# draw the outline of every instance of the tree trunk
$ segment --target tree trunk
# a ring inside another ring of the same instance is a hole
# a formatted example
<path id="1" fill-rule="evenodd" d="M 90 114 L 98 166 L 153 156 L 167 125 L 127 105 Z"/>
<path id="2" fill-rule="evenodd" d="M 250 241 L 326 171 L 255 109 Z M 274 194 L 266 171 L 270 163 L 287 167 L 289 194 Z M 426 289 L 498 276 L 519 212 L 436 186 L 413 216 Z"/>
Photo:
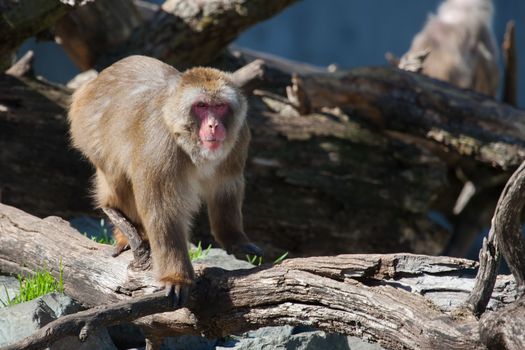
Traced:
<path id="1" fill-rule="evenodd" d="M 484 349 L 479 337 L 477 320 L 467 314 L 454 314 L 453 310 L 466 298 L 474 280 L 467 276 L 474 271 L 476 263 L 463 259 L 402 254 L 385 255 L 347 255 L 286 260 L 279 265 L 262 267 L 246 270 L 229 271 L 197 265 L 198 277 L 191 294 L 188 308 L 140 318 L 134 322 L 147 329 L 148 333 L 163 336 L 182 334 L 203 334 L 213 337 L 236 333 L 268 325 L 307 325 L 328 331 L 358 336 L 378 343 L 390 349 Z M 62 263 L 66 293 L 89 307 L 126 300 L 130 301 L 130 310 L 135 310 L 132 305 L 139 303 L 141 311 L 123 314 L 123 320 L 144 315 L 144 299 L 129 299 L 130 295 L 138 296 L 152 289 L 153 281 L 151 272 L 129 270 L 127 266 L 131 259 L 131 252 L 126 252 L 116 258 L 111 258 L 111 247 L 96 243 L 79 234 L 60 218 L 52 217 L 41 220 L 12 207 L 0 205 L 0 270 L 4 272 L 17 272 L 24 268 L 34 270 L 44 265 L 58 276 L 58 267 Z M 500 308 L 516 295 L 508 276 L 499 276 L 489 308 Z M 163 308 L 158 297 L 148 298 L 157 311 Z M 90 327 L 97 327 L 96 323 L 86 323 Z M 115 305 L 116 312 L 121 313 L 121 308 Z M 102 324 L 108 318 L 100 316 Z M 79 331 L 72 327 L 70 332 Z"/>

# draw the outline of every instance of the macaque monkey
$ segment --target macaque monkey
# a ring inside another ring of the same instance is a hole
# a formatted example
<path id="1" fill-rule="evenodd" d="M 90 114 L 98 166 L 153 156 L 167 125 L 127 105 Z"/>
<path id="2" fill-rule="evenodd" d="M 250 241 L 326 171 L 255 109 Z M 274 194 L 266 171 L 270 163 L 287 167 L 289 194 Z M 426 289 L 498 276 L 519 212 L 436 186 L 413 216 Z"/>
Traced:
<path id="1" fill-rule="evenodd" d="M 95 165 L 96 171 L 94 195 L 98 206 L 119 209 L 135 226 L 143 238 L 149 241 L 155 272 L 161 285 L 182 303 L 195 274 L 188 255 L 187 238 L 193 215 L 198 211 L 202 199 L 206 200 L 212 233 L 218 242 L 230 251 L 240 251 L 261 256 L 262 251 L 250 241 L 244 233 L 241 208 L 244 194 L 244 180 L 243 173 L 251 133 L 246 122 L 247 104 L 246 99 L 228 74 L 212 68 L 194 68 L 181 73 L 174 68 L 155 59 L 143 56 L 131 56 L 117 62 L 100 73 L 97 78 L 84 85 L 74 93 L 69 116 L 73 144 Z M 128 244 L 123 234 L 115 229 L 117 256 Z"/>
<path id="2" fill-rule="evenodd" d="M 498 54 L 496 43 L 492 28 L 493 5 L 491 0 L 446 0 L 440 6 L 436 15 L 430 16 L 422 31 L 414 37 L 410 50 L 402 57 L 399 67 L 403 68 L 413 66 L 413 60 L 428 53 L 422 62 L 421 73 L 442 80 L 449 82 L 463 88 L 469 88 L 484 94 L 495 97 L 499 83 Z"/>

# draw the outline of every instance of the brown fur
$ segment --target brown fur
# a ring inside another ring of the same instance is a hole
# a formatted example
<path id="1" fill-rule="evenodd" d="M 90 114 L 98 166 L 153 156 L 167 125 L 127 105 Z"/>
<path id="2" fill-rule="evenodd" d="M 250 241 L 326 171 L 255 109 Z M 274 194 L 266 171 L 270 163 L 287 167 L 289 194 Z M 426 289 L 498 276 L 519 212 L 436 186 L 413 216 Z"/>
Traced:
<path id="1" fill-rule="evenodd" d="M 491 0 L 446 0 L 440 6 L 437 15 L 430 16 L 423 30 L 415 36 L 410 49 L 404 56 L 400 62 L 410 61 L 410 56 L 426 50 L 431 51 L 423 63 L 422 73 L 435 78 L 446 81 L 463 88 L 469 88 L 484 94 L 495 97 L 499 82 L 498 53 L 492 28 L 493 6 Z"/>
<path id="2" fill-rule="evenodd" d="M 193 271 L 187 249 L 187 236 L 193 216 L 200 206 L 201 199 L 205 199 L 208 206 L 212 233 L 224 247 L 249 243 L 243 229 L 241 208 L 244 194 L 244 181 L 243 172 L 250 136 L 245 117 L 247 108 L 245 99 L 226 73 L 210 68 L 197 68 L 181 73 L 160 61 L 142 56 L 131 56 L 116 63 L 100 73 L 98 77 L 75 92 L 69 115 L 73 143 L 96 166 L 95 198 L 98 206 L 118 208 L 137 227 L 142 236 L 150 242 L 154 266 L 159 280 L 163 285 L 188 284 L 193 280 Z M 198 124 L 189 112 L 193 98 L 204 95 L 212 100 L 227 101 L 233 109 L 232 117 L 227 126 L 227 135 L 220 153 L 212 156 L 201 149 L 198 138 Z M 114 234 L 120 248 L 128 243 L 118 229 Z"/>

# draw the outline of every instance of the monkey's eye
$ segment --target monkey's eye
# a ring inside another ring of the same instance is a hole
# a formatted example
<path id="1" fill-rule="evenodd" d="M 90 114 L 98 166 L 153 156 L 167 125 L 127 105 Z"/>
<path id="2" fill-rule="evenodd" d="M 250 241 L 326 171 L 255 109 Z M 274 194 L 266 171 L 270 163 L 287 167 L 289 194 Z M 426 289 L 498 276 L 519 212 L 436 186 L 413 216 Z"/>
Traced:
<path id="1" fill-rule="evenodd" d="M 215 106 L 214 107 L 219 116 L 225 116 L 229 109 L 229 104 L 225 103 L 220 103 Z"/>
<path id="2" fill-rule="evenodd" d="M 200 101 L 202 102 L 198 102 L 194 105 L 199 108 L 205 108 L 207 106 L 204 102 Z"/>

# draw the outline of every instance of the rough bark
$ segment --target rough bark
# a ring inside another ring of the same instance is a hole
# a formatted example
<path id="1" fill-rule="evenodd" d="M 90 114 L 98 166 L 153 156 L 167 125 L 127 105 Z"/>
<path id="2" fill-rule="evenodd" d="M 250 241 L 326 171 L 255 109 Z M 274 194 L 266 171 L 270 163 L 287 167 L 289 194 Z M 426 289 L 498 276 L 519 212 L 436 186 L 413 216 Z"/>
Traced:
<path id="1" fill-rule="evenodd" d="M 497 241 L 497 245 L 516 281 L 518 289 L 521 293 L 525 293 L 525 241 L 522 236 L 521 214 L 525 201 L 525 161 L 514 173 L 509 180 L 503 191 L 495 213 L 495 236 Z"/>
<path id="2" fill-rule="evenodd" d="M 282 264 L 245 270 L 230 271 L 200 266 L 196 283 L 191 293 L 188 309 L 148 316 L 135 320 L 150 333 L 163 336 L 185 333 L 222 336 L 268 325 L 296 324 L 313 326 L 328 331 L 355 335 L 371 341 L 375 341 L 390 349 L 481 349 L 477 320 L 467 315 L 451 316 L 451 301 L 462 303 L 473 283 L 470 277 L 476 266 L 474 262 L 462 259 L 401 254 L 386 255 L 346 255 L 285 260 Z M 98 244 L 79 234 L 66 223 L 58 218 L 39 219 L 12 207 L 0 205 L 0 271 L 15 272 L 23 268 L 36 269 L 44 263 L 54 274 L 58 274 L 59 261 L 62 261 L 66 293 L 89 307 L 126 300 L 132 295 L 138 296 L 152 289 L 152 273 L 128 270 L 127 266 L 131 259 L 131 253 L 127 252 L 116 258 L 111 258 L 111 247 Z M 498 307 L 511 301 L 516 296 L 509 278 L 501 275 L 490 307 Z"/>
<path id="3" fill-rule="evenodd" d="M 158 58 L 181 69 L 196 65 L 207 65 L 220 54 L 222 50 L 247 28 L 273 16 L 292 4 L 296 0 L 220 0 L 204 1 L 182 0 L 168 0 L 162 5 L 162 9 L 155 14 L 149 21 L 138 27 L 126 42 L 113 50 L 100 57 L 96 65 L 97 68 L 102 68 L 125 56 L 138 53 Z"/>
<path id="4" fill-rule="evenodd" d="M 0 11 L 2 15 L 0 18 L 0 72 L 4 71 L 11 66 L 14 52 L 23 41 L 28 38 L 35 35 L 51 26 L 61 17 L 65 15 L 68 11 L 72 10 L 74 5 L 80 4 L 85 2 L 85 0 L 20 0 L 18 1 L 0 0 Z"/>
<path id="5" fill-rule="evenodd" d="M 500 255 L 502 254 L 516 280 L 518 290 L 521 295 L 525 290 L 525 242 L 522 236 L 521 214 L 525 201 L 525 162 L 513 173 L 502 192 L 495 210 L 488 238 L 483 240 L 483 246 L 480 252 L 480 267 L 474 288 L 467 301 L 467 306 L 477 315 L 483 313 L 492 292 L 499 266 Z"/>
<path id="6" fill-rule="evenodd" d="M 524 314 L 525 302 L 525 297 L 522 296 L 518 301 L 501 309 L 496 312 L 488 312 L 484 314 L 480 321 L 480 328 L 481 338 L 488 348 L 492 350 L 504 349 L 511 350 L 519 350 L 525 348 L 525 318 Z"/>
<path id="7" fill-rule="evenodd" d="M 364 119 L 381 128 L 407 134 L 443 145 L 461 155 L 470 157 L 488 165 L 504 168 L 515 168 L 523 161 L 525 153 L 525 112 L 504 104 L 472 91 L 459 89 L 445 82 L 440 82 L 422 75 L 384 67 L 367 67 L 344 72 L 327 73 L 296 76 L 293 82 L 297 90 L 303 92 L 302 106 L 308 110 L 317 110 L 328 107 L 337 107 L 348 110 L 354 115 Z"/>
<path id="8" fill-rule="evenodd" d="M 0 182 L 1 190 L 0 201 L 4 203 L 15 203 L 37 214 L 52 214 L 64 216 L 73 213 L 80 214 L 91 206 L 88 191 L 92 169 L 70 145 L 65 111 L 68 104 L 70 91 L 44 82 L 29 79 L 21 80 L 4 74 L 0 79 L 0 162 L 2 169 L 0 173 Z"/>

